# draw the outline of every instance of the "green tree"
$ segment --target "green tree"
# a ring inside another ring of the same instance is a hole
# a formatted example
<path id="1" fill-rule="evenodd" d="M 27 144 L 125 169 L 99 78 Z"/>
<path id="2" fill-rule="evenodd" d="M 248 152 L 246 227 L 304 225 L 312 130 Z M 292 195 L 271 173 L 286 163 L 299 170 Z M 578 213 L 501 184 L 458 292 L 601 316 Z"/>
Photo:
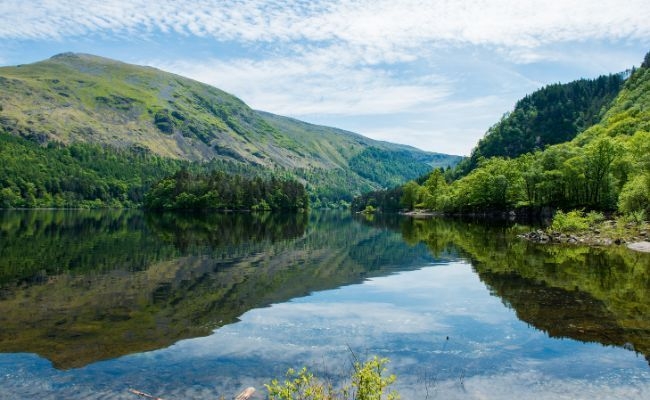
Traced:
<path id="1" fill-rule="evenodd" d="M 404 185 L 403 189 L 403 193 L 400 202 L 401 205 L 409 210 L 413 210 L 416 204 L 420 202 L 419 196 L 420 192 L 420 186 L 414 181 L 409 181 Z"/>
<path id="2" fill-rule="evenodd" d="M 442 199 L 447 193 L 447 184 L 444 176 L 444 172 L 442 169 L 438 168 L 431 173 L 423 185 L 424 190 L 423 199 L 423 204 L 425 208 L 433 210 L 442 210 Z"/>
<path id="3" fill-rule="evenodd" d="M 616 145 L 614 141 L 607 137 L 602 137 L 594 141 L 585 147 L 585 157 L 584 170 L 587 198 L 586 200 L 588 205 L 598 207 L 610 207 L 611 205 L 606 203 L 610 198 L 610 169 L 611 165 L 620 153 L 620 147 Z"/>

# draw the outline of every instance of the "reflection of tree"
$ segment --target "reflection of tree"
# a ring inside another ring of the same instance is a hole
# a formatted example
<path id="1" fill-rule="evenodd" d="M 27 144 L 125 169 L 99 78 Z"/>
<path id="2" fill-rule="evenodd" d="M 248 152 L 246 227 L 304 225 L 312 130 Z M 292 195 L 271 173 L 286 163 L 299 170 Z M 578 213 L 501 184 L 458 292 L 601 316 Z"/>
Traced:
<path id="1" fill-rule="evenodd" d="M 493 226 L 489 224 L 439 218 L 421 219 L 405 218 L 399 225 L 394 221 L 385 224 L 401 232 L 406 241 L 413 244 L 420 241 L 426 244 L 434 255 L 454 251 L 469 260 L 480 277 L 493 292 L 514 308 L 520 318 L 552 336 L 567 337 L 583 341 L 596 341 L 604 344 L 631 347 L 650 358 L 650 255 L 632 252 L 624 248 L 592 248 L 581 246 L 539 245 L 516 239 L 515 232 L 522 227 L 502 225 Z"/>
<path id="2" fill-rule="evenodd" d="M 163 241 L 173 243 L 181 252 L 185 252 L 191 247 L 202 247 L 211 249 L 224 248 L 231 248 L 243 243 L 272 243 L 282 240 L 298 238 L 304 234 L 308 221 L 308 215 L 304 213 L 202 213 L 165 213 L 163 214 L 147 214 L 147 224 Z"/>
<path id="3" fill-rule="evenodd" d="M 578 290 L 570 291 L 560 288 L 552 287 L 540 282 L 531 281 L 514 274 L 507 274 L 493 273 L 488 271 L 480 273 L 481 280 L 491 288 L 492 293 L 502 298 L 505 303 L 516 311 L 518 318 L 545 332 L 552 337 L 568 337 L 587 342 L 597 342 L 605 344 L 623 346 L 626 342 L 626 332 L 617 322 L 616 316 L 606 308 L 605 303 L 594 298 L 589 294 Z"/>
<path id="4" fill-rule="evenodd" d="M 177 252 L 171 247 L 161 247 L 156 239 L 147 234 L 143 213 L 120 210 L 57 210 L 55 211 L 40 211 L 8 212 L 0 213 L 0 285 L 23 280 L 44 280 L 49 276 L 64 273 L 83 273 L 105 271 L 128 267 L 131 270 L 142 270 L 152 263 L 171 257 Z"/>
<path id="5" fill-rule="evenodd" d="M 0 286 L 0 352 L 34 352 L 51 359 L 57 368 L 79 367 L 97 360 L 165 347 L 181 339 L 211 334 L 213 329 L 235 321 L 246 311 L 317 291 L 362 281 L 366 277 L 388 274 L 398 268 L 418 267 L 428 254 L 425 246 L 410 247 L 403 245 L 400 235 L 392 231 L 371 229 L 353 221 L 349 213 L 280 214 L 187 214 L 145 215 L 137 211 L 101 212 L 38 212 L 6 214 L 0 224 L 2 235 L 14 238 L 0 244 L 8 259 L 2 258 L 2 282 Z M 8 261 L 21 258 L 26 269 L 17 273 Z M 37 249 L 34 253 L 38 258 L 31 258 L 27 240 Z M 63 268 L 55 267 L 58 257 Z"/>

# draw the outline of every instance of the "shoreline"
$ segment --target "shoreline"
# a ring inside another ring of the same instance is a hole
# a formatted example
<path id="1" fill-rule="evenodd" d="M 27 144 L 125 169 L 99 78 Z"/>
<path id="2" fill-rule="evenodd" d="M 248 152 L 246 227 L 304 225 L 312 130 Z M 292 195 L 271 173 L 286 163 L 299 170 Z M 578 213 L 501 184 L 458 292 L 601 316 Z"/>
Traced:
<path id="1" fill-rule="evenodd" d="M 613 235 L 609 233 L 601 233 L 601 230 L 595 228 L 585 231 L 579 231 L 571 233 L 566 233 L 555 231 L 549 232 L 540 229 L 533 231 L 517 235 L 517 237 L 536 243 L 543 244 L 569 244 L 586 245 L 594 247 L 624 246 L 633 251 L 646 253 L 650 253 L 650 239 L 646 230 L 636 230 L 632 227 L 627 227 L 623 231 Z"/>
<path id="2" fill-rule="evenodd" d="M 620 224 L 613 220 L 606 220 L 587 229 L 570 232 L 550 231 L 550 228 L 537 230 L 517 235 L 517 237 L 536 243 L 545 244 L 569 244 L 586 245 L 595 247 L 614 246 L 624 246 L 633 251 L 645 253 L 650 253 L 650 234 L 647 222 L 639 224 L 628 223 L 624 225 Z M 402 211 L 397 214 L 417 218 L 442 217 L 453 217 L 453 215 L 427 210 L 414 210 L 410 211 Z M 480 216 L 498 217 L 514 220 L 519 216 L 512 212 L 484 214 Z M 468 216 L 477 216 L 475 213 Z"/>

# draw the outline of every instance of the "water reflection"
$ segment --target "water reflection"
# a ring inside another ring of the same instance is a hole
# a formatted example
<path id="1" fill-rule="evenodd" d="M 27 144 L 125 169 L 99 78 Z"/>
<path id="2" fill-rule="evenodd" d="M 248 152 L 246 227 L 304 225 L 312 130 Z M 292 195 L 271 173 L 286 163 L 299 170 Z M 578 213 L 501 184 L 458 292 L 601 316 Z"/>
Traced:
<path id="1" fill-rule="evenodd" d="M 594 248 L 568 245 L 540 245 L 516 239 L 516 233 L 529 228 L 506 224 L 488 224 L 484 222 L 436 219 L 393 219 L 381 221 L 365 221 L 371 225 L 387 226 L 402 233 L 404 239 L 410 243 L 425 242 L 433 254 L 440 254 L 452 247 L 470 261 L 474 269 L 493 294 L 516 311 L 518 318 L 545 332 L 552 337 L 561 337 L 622 347 L 642 353 L 650 363 L 650 255 L 631 251 L 621 247 Z"/>
<path id="2" fill-rule="evenodd" d="M 648 256 L 622 249 L 540 246 L 512 239 L 519 227 L 471 222 L 377 217 L 372 221 L 339 213 L 284 216 L 256 215 L 178 215 L 146 216 L 138 212 L 6 213 L 0 223 L 0 352 L 0 398 L 127 398 L 129 386 L 168 398 L 198 399 L 228 397 L 247 386 L 262 388 L 262 384 L 283 375 L 287 368 L 306 366 L 336 382 L 349 371 L 351 348 L 361 356 L 372 354 L 389 357 L 403 398 L 585 398 L 642 398 L 650 389 L 650 372 L 644 359 L 627 350 L 633 348 L 647 356 L 649 301 Z M 18 351 L 41 354 L 55 364 L 32 354 L 6 354 Z M 553 337 L 568 337 L 578 340 L 557 340 Z"/>
<path id="3" fill-rule="evenodd" d="M 76 368 L 98 360 L 166 347 L 181 339 L 208 335 L 216 328 L 234 322 L 246 311 L 317 291 L 362 281 L 365 277 L 389 273 L 394 268 L 405 268 L 429 257 L 425 247 L 404 248 L 398 235 L 389 231 L 371 230 L 351 222 L 349 215 L 338 213 L 314 214 L 310 217 L 304 214 L 273 215 L 267 214 L 146 215 L 136 211 L 36 211 L 3 213 L 0 225 L 0 352 L 34 352 L 48 358 L 58 369 Z"/>

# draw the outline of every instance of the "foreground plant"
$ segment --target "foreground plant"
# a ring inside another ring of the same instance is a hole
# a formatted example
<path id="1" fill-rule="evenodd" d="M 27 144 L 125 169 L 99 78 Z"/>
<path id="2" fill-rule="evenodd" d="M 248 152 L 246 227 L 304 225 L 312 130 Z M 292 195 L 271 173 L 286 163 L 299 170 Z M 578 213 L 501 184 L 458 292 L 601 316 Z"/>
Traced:
<path id="1" fill-rule="evenodd" d="M 398 392 L 393 391 L 387 392 L 388 387 L 396 381 L 395 375 L 386 375 L 386 366 L 388 359 L 375 357 L 363 363 L 355 361 L 352 375 L 348 384 L 339 390 L 335 390 L 331 383 L 322 381 L 316 377 L 305 368 L 297 372 L 291 368 L 287 372 L 287 378 L 282 384 L 277 380 L 273 380 L 265 386 L 268 391 L 270 399 L 277 400 L 333 400 L 338 399 L 345 400 L 349 399 L 358 400 L 394 400 L 399 398 Z"/>

